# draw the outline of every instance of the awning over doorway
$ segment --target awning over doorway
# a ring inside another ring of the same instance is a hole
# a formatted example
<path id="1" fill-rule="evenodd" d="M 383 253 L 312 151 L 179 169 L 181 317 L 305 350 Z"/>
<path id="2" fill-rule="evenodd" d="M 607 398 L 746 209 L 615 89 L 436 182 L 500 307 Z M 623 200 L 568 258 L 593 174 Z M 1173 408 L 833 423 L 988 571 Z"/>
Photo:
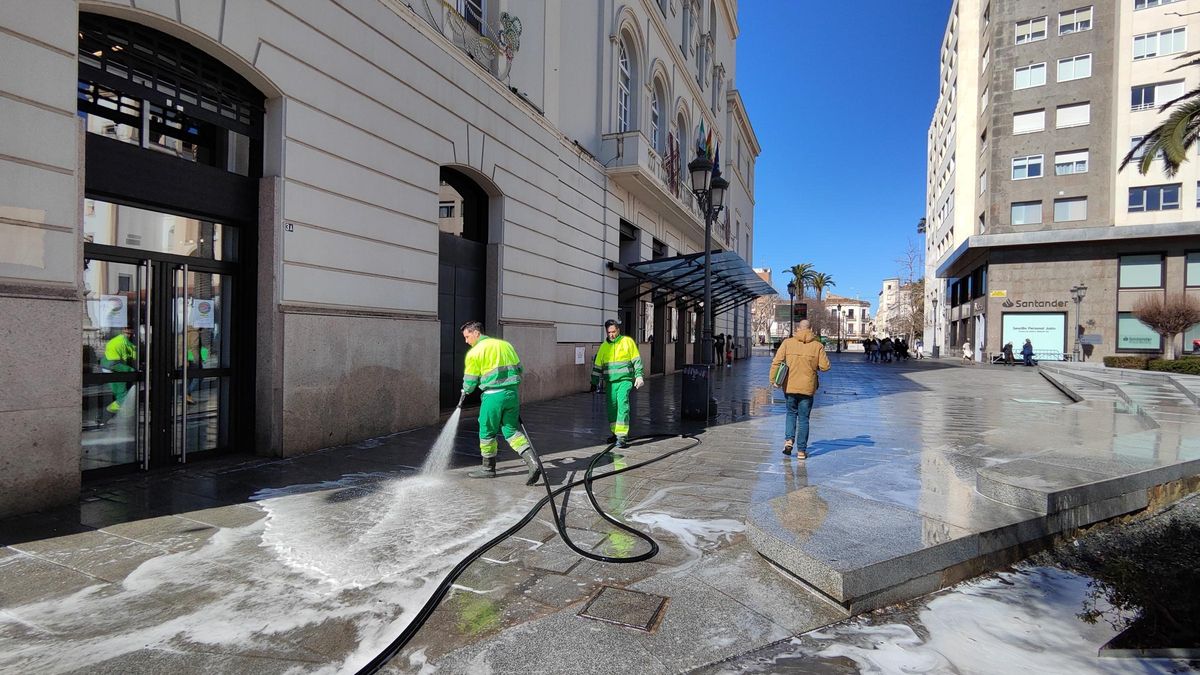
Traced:
<path id="1" fill-rule="evenodd" d="M 633 263 L 608 262 L 609 267 L 650 286 L 633 297 L 622 300 L 637 300 L 647 295 L 652 302 L 682 302 L 688 307 L 699 307 L 703 300 L 704 290 L 704 252 Z M 776 291 L 771 285 L 763 281 L 737 253 L 730 251 L 715 251 L 711 254 L 713 315 L 752 301 L 760 296 L 775 295 Z"/>

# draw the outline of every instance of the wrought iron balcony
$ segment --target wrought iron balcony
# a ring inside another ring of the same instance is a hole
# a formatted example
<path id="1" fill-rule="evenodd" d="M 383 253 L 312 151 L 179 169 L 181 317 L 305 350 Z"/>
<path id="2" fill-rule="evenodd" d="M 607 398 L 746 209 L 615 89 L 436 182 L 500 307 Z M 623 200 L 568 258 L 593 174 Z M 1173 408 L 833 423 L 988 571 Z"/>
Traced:
<path id="1" fill-rule="evenodd" d="M 704 219 L 696 198 L 686 186 L 686 175 L 681 175 L 681 169 L 668 166 L 640 129 L 602 135 L 600 156 L 616 158 L 608 166 L 608 173 L 614 182 L 635 194 L 638 198 L 656 206 L 669 218 L 681 224 L 696 227 L 703 233 Z"/>
<path id="2" fill-rule="evenodd" d="M 522 26 L 519 18 L 506 12 L 495 13 L 486 11 L 482 0 L 381 0 L 396 13 L 412 11 L 499 80 L 507 81 L 513 59 L 519 49 Z"/>

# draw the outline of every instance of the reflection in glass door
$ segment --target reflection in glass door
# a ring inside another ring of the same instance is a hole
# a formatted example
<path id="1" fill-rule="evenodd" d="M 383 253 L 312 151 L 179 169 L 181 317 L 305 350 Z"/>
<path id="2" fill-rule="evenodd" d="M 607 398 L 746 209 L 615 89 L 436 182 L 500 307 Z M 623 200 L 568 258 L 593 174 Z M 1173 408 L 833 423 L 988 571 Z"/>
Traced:
<path id="1" fill-rule="evenodd" d="M 228 342 L 233 284 L 231 276 L 205 271 L 197 271 L 190 264 L 176 265 L 172 270 L 173 348 L 171 374 L 173 394 L 172 415 L 172 455 L 179 461 L 186 461 L 189 453 L 214 450 L 228 445 L 230 354 Z"/>
<path id="2" fill-rule="evenodd" d="M 233 399 L 236 390 L 233 339 L 237 264 L 232 250 L 237 228 L 88 199 L 90 238 L 85 244 L 85 279 L 87 313 L 83 320 L 83 397 L 81 469 L 88 471 L 117 467 L 151 468 L 189 461 L 196 454 L 228 449 L 231 445 Z"/>
<path id="3" fill-rule="evenodd" d="M 90 280 L 85 301 L 86 312 L 83 318 L 83 411 L 81 469 L 87 470 L 139 463 L 144 466 L 146 457 L 146 414 L 147 392 L 146 347 L 149 337 L 146 307 L 148 295 L 149 263 L 134 264 L 87 259 L 84 265 Z"/>

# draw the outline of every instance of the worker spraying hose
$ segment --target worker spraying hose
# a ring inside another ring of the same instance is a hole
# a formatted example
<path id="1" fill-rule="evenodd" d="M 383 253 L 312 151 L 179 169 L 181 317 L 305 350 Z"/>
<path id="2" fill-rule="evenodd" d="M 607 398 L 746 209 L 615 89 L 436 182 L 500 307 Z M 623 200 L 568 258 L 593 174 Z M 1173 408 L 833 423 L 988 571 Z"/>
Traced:
<path id="1" fill-rule="evenodd" d="M 496 459 L 498 452 L 497 434 L 502 434 L 510 447 L 520 455 L 527 467 L 526 485 L 535 485 L 542 472 L 534 451 L 526 435 L 521 428 L 519 406 L 519 387 L 522 375 L 522 367 L 516 351 L 509 342 L 482 334 L 482 322 L 468 320 L 461 329 L 464 340 L 472 347 L 466 354 L 462 392 L 458 406 L 462 406 L 465 397 L 477 389 L 481 389 L 481 405 L 478 420 L 482 463 L 480 469 L 467 474 L 472 478 L 496 478 Z"/>

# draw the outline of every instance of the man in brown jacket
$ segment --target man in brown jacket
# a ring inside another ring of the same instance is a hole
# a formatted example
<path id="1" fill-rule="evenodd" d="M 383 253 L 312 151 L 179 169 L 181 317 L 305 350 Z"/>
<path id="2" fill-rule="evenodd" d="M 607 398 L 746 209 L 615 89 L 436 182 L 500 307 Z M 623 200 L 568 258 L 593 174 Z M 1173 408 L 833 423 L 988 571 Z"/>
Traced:
<path id="1" fill-rule="evenodd" d="M 787 406 L 787 414 L 785 420 L 785 442 L 783 453 L 790 456 L 798 436 L 799 446 L 796 455 L 798 459 L 807 459 L 806 451 L 809 434 L 809 419 L 815 394 L 819 386 L 818 371 L 828 371 L 831 366 L 824 347 L 812 331 L 808 320 L 802 320 L 791 338 L 784 340 L 773 359 L 769 379 L 774 384 L 776 371 L 781 363 L 787 363 L 786 379 L 783 385 Z"/>

